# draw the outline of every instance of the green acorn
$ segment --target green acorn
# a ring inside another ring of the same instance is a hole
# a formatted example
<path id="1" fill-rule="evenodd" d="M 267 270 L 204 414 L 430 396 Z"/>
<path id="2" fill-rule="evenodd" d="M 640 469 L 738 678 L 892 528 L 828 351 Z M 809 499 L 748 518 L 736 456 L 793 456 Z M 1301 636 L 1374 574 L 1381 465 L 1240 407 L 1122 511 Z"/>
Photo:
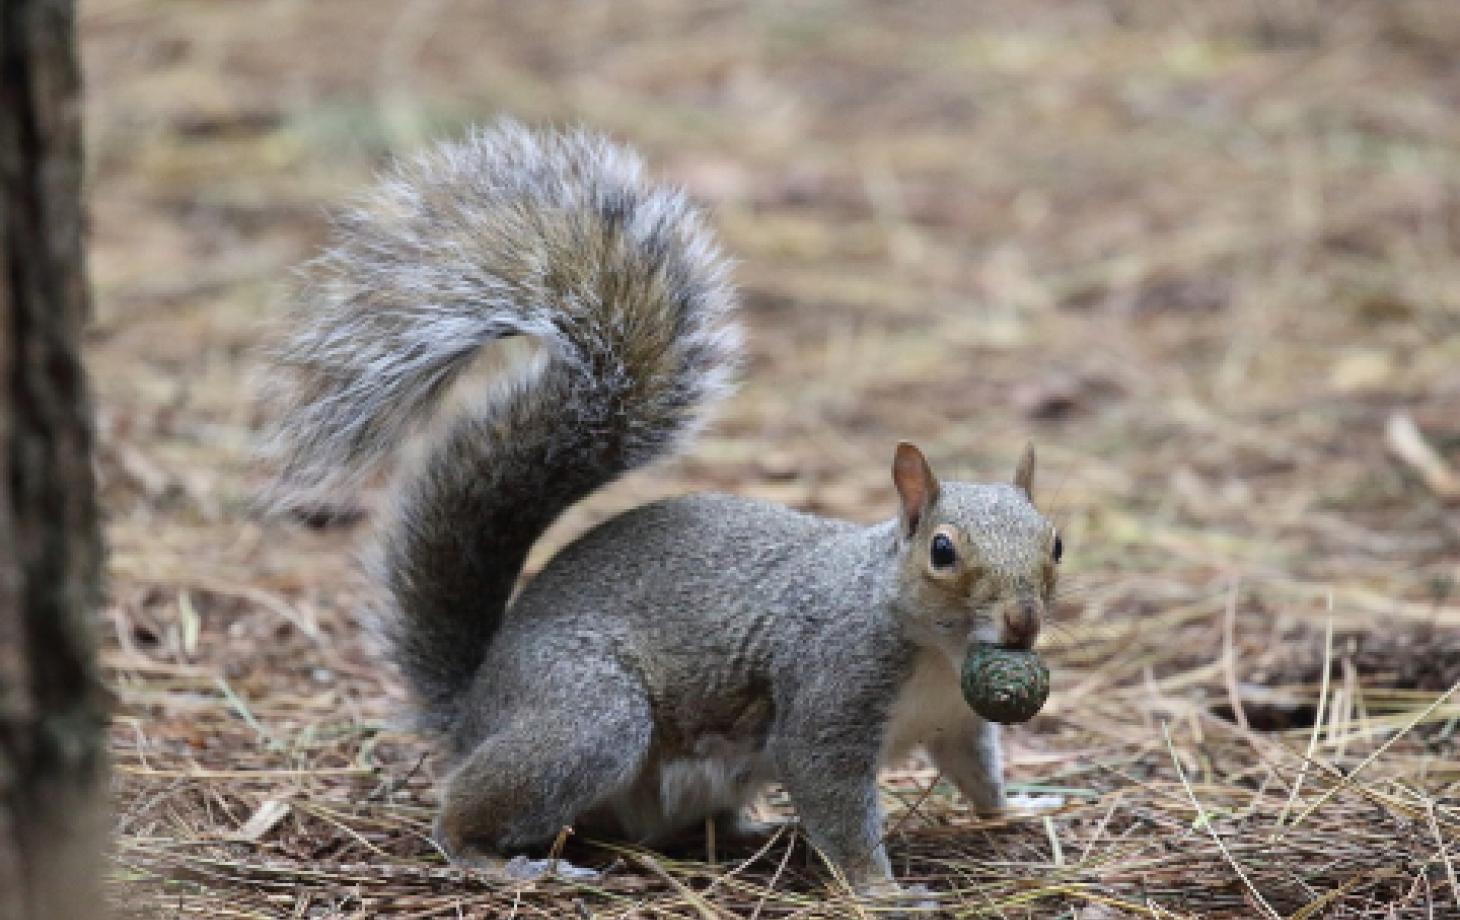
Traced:
<path id="1" fill-rule="evenodd" d="M 979 715 L 989 721 L 1008 724 L 1029 721 L 1041 708 L 1049 695 L 1050 683 L 1048 669 L 1033 650 L 1010 649 L 987 643 L 977 643 L 969 652 L 962 667 L 961 684 L 966 703 Z"/>

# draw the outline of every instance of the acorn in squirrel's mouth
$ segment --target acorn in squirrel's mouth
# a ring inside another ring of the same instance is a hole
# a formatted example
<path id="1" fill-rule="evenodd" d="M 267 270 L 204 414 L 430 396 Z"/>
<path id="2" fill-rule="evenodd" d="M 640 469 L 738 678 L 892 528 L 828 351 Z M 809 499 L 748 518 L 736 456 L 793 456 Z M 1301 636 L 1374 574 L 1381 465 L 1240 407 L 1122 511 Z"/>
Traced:
<path id="1" fill-rule="evenodd" d="M 1049 694 L 1050 684 L 1048 668 L 1033 650 L 1002 647 L 991 643 L 976 643 L 965 658 L 961 674 L 961 687 L 966 702 L 979 715 L 989 721 L 1008 724 L 1028 721 L 1041 709 Z"/>

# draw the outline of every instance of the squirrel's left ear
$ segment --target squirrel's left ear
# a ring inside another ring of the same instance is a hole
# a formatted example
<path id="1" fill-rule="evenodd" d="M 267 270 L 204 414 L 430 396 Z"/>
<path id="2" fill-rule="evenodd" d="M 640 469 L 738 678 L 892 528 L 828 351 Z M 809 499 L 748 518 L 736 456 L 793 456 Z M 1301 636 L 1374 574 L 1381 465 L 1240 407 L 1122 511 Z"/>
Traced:
<path id="1" fill-rule="evenodd" d="M 911 443 L 904 441 L 898 443 L 895 453 L 892 474 L 901 502 L 901 517 L 905 536 L 911 537 L 916 531 L 923 517 L 938 497 L 939 484 L 922 452 Z"/>
<path id="2" fill-rule="evenodd" d="M 1013 480 L 1013 484 L 1027 495 L 1028 499 L 1033 500 L 1033 483 L 1036 464 L 1035 449 L 1033 443 L 1029 441 L 1026 445 L 1015 472 Z"/>

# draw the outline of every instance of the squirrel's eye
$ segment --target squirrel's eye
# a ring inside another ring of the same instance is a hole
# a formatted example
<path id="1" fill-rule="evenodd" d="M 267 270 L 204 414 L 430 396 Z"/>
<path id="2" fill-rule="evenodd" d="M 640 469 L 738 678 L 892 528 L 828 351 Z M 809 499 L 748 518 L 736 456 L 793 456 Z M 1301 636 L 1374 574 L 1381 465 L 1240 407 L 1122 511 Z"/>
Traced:
<path id="1" fill-rule="evenodd" d="M 1052 553 L 1053 562 L 1057 564 L 1061 561 L 1063 553 L 1063 546 L 1061 538 L 1057 533 L 1053 542 Z"/>
<path id="2" fill-rule="evenodd" d="M 953 543 L 946 534 L 936 534 L 932 540 L 930 554 L 932 565 L 937 568 L 947 568 L 955 563 L 956 555 Z"/>

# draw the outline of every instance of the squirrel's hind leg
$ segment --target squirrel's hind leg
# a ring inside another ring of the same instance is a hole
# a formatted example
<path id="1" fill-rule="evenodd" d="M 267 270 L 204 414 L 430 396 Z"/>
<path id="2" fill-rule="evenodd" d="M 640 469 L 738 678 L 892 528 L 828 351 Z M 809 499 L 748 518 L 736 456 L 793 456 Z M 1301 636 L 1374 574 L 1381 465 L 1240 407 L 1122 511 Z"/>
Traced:
<path id="1" fill-rule="evenodd" d="M 532 700 L 523 711 L 500 720 L 502 728 L 486 737 L 458 763 L 446 782 L 436 826 L 436 840 L 457 863 L 478 864 L 510 851 L 549 846 L 560 833 L 597 805 L 616 796 L 635 781 L 650 746 L 651 713 L 644 695 L 618 678 L 599 688 L 591 681 L 578 681 L 572 701 Z"/>

